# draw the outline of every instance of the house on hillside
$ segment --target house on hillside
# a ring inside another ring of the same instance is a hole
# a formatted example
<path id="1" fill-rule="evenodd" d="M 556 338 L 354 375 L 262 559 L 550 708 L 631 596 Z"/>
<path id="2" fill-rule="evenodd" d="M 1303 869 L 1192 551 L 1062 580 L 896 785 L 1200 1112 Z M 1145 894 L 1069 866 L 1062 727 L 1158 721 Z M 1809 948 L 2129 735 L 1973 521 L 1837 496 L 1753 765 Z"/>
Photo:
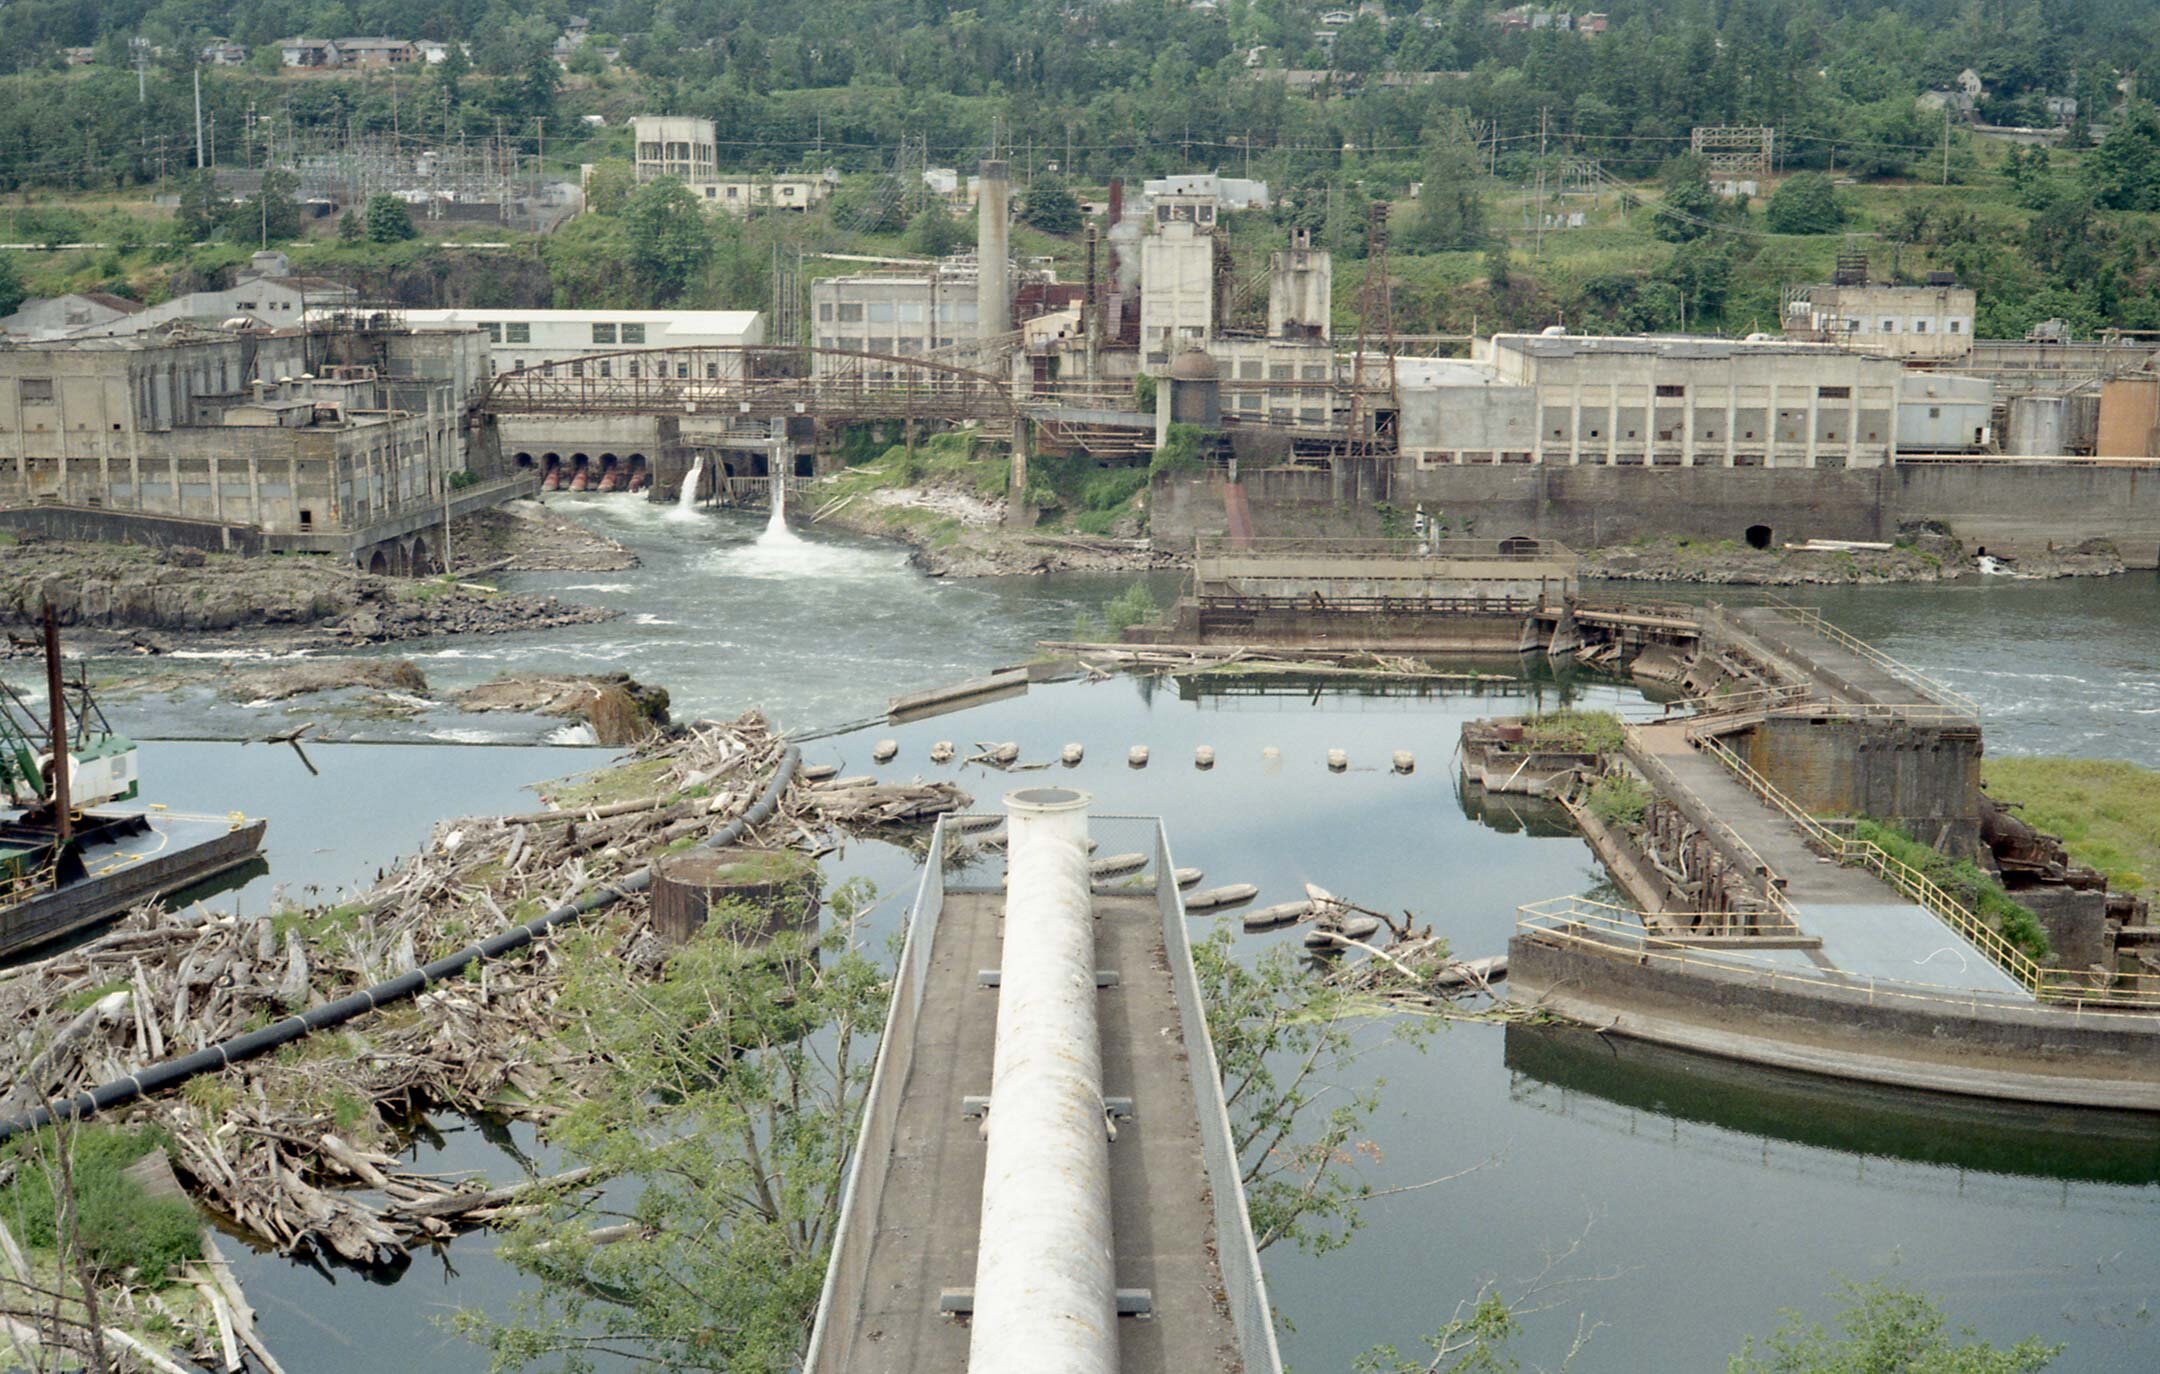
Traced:
<path id="1" fill-rule="evenodd" d="M 335 45 L 345 65 L 363 68 L 382 69 L 408 66 L 420 61 L 416 45 L 406 40 L 378 36 L 374 37 L 349 37 L 336 40 Z"/>
<path id="2" fill-rule="evenodd" d="M 200 59 L 205 65 L 220 66 L 239 66 L 245 64 L 250 54 L 246 47 L 228 39 L 218 38 L 210 41 L 200 50 Z"/>
<path id="3" fill-rule="evenodd" d="M 299 69 L 326 69 L 341 66 L 343 59 L 337 44 L 331 40 L 302 37 L 279 39 L 276 43 L 283 67 Z"/>

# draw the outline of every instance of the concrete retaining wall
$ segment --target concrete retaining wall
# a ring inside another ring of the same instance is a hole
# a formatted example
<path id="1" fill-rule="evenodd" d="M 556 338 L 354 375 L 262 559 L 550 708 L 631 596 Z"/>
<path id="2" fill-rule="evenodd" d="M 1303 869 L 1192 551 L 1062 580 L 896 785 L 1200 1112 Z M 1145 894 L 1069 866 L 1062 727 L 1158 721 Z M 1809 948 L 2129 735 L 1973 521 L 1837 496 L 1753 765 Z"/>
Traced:
<path id="1" fill-rule="evenodd" d="M 1955 855 L 1973 855 L 1979 848 L 1978 806 L 1982 745 L 1975 731 L 1902 726 L 1885 722 L 1827 721 L 1783 717 L 1766 720 L 1740 738 L 1728 741 L 1748 764 L 1812 815 L 1865 815 L 1897 824 L 1923 841 Z"/>
<path id="2" fill-rule="evenodd" d="M 2160 1017 L 2115 1015 L 1991 1002 L 1921 1001 L 1874 994 L 1864 987 L 1771 982 L 1752 972 L 1651 961 L 1520 934 L 1510 942 L 1510 994 L 1522 1005 L 1543 1005 L 1565 1017 L 1621 1034 L 1739 1059 L 1849 1078 L 1986 1097 L 2160 1111 Z"/>
<path id="3" fill-rule="evenodd" d="M 1927 461 L 1873 469 L 1595 467 L 1522 465 L 1418 467 L 1401 459 L 1380 489 L 1404 518 L 1419 503 L 1454 532 L 1495 539 L 1525 534 L 1591 548 L 1659 534 L 1738 541 L 1760 524 L 1777 543 L 1815 538 L 1888 539 L 1904 521 L 1931 519 L 1947 522 L 1969 545 L 2015 556 L 2102 538 L 2114 540 L 2132 568 L 2160 567 L 2160 466 Z M 1323 469 L 1268 469 L 1243 471 L 1242 481 L 1258 535 L 1382 534 L 1378 509 L 1358 498 L 1374 484 L 1362 480 L 1338 483 Z M 1164 547 L 1185 547 L 1195 535 L 1226 533 L 1219 474 L 1159 479 L 1151 495 L 1151 530 Z"/>
<path id="4" fill-rule="evenodd" d="M 67 542 L 100 542 L 143 545 L 156 548 L 189 547 L 211 552 L 253 555 L 263 552 L 263 535 L 254 527 L 155 515 L 70 506 L 42 505 L 0 511 L 0 529 Z"/>

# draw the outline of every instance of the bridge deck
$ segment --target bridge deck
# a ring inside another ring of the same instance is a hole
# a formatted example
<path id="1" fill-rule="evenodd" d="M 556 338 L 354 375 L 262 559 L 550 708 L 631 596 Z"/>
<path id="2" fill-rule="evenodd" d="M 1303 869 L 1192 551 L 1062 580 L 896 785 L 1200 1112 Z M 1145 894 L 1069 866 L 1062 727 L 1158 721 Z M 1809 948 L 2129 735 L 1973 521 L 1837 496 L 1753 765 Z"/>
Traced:
<path id="1" fill-rule="evenodd" d="M 1803 934 L 1822 938 L 1820 949 L 1761 952 L 1755 957 L 1807 969 L 2029 998 L 2030 994 L 1961 935 L 1871 873 L 1830 861 L 1808 848 L 1799 828 L 1732 776 L 1724 766 L 1688 744 L 1684 724 L 1640 726 L 1642 746 L 1736 831 L 1786 883 L 1785 891 Z"/>
<path id="2" fill-rule="evenodd" d="M 962 1116 L 963 1098 L 989 1092 L 995 1035 L 996 991 L 978 985 L 978 971 L 998 967 L 1002 938 L 1002 893 L 948 892 L 930 955 L 911 1073 L 905 1085 L 871 1252 L 861 1321 L 846 1339 L 838 1367 L 854 1374 L 946 1374 L 966 1367 L 969 1332 L 964 1320 L 939 1314 L 940 1291 L 973 1286 L 985 1148 L 975 1120 Z M 1155 897 L 1096 896 L 1097 963 L 1120 974 L 1100 995 L 1105 1095 L 1131 1097 L 1135 1107 L 1110 1149 L 1118 1286 L 1153 1290 L 1154 1317 L 1119 1321 L 1120 1369 L 1126 1374 L 1202 1373 L 1242 1369 L 1233 1321 L 1215 1297 L 1222 1285 L 1202 1145 Z"/>
<path id="3" fill-rule="evenodd" d="M 1932 694 L 1916 684 L 1906 681 L 1778 607 L 1753 607 L 1736 610 L 1731 617 L 1743 632 L 1776 655 L 1794 661 L 1813 682 L 1837 700 L 1866 705 L 1911 705 L 1932 701 Z"/>

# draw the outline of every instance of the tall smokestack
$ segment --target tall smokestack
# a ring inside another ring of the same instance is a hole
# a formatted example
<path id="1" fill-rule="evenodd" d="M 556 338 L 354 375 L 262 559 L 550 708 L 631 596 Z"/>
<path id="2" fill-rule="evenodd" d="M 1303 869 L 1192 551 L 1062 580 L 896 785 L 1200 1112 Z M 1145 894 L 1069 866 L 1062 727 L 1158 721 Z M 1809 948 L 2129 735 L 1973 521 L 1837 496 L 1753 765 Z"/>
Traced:
<path id="1" fill-rule="evenodd" d="M 978 338 L 986 339 L 1009 331 L 1013 325 L 1009 277 L 1009 199 L 1008 164 L 1003 160 L 985 160 L 980 165 L 978 208 Z"/>

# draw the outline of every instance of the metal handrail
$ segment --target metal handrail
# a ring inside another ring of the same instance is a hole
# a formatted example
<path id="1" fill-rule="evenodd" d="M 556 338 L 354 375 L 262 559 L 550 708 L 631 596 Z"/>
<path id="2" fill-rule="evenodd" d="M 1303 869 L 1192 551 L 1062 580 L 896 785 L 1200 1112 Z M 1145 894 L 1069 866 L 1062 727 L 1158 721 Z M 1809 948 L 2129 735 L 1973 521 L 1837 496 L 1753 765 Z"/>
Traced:
<path id="1" fill-rule="evenodd" d="M 1691 743 L 1731 771 L 1739 782 L 1802 829 L 1813 844 L 1843 864 L 1865 868 L 1975 945 L 2037 997 L 2050 984 L 2041 965 L 1915 867 L 1891 855 L 1872 842 L 1838 833 L 1810 814 L 1744 760 L 1715 740 L 1689 735 Z"/>
<path id="2" fill-rule="evenodd" d="M 1834 643 L 1858 655 L 1875 666 L 1938 700 L 1937 704 L 1948 704 L 1967 716 L 1977 719 L 1978 705 L 1976 701 L 1932 677 L 1892 657 L 1827 620 L 1818 608 L 1795 605 L 1771 595 L 1766 603 L 1794 617 L 1803 625 Z"/>
<path id="3" fill-rule="evenodd" d="M 1797 930 L 1797 914 L 1782 890 L 1777 870 L 1697 793 L 1647 748 L 1634 725 L 1623 723 L 1622 730 L 1628 756 L 1640 769 L 1657 774 L 1656 784 L 1671 793 L 1683 794 L 1693 799 L 1708 829 L 1752 863 L 1763 882 L 1763 903 L 1774 914 Z"/>
<path id="4" fill-rule="evenodd" d="M 2045 1005 L 2010 995 L 1974 989 L 1952 991 L 1938 986 L 1828 970 L 1805 970 L 1735 949 L 1704 953 L 1697 944 L 1651 933 L 1641 914 L 1579 897 L 1564 897 L 1518 907 L 1517 930 L 1524 935 L 1627 955 L 1630 960 L 1743 974 L 1765 984 L 1788 984 L 1815 990 L 1827 988 L 1866 993 L 1870 1000 L 1887 999 L 1976 1009 L 1982 1005 L 2014 1010 Z M 2075 1015 L 2160 1021 L 2160 1012 L 2114 1006 L 2103 999 L 2061 997 Z"/>

